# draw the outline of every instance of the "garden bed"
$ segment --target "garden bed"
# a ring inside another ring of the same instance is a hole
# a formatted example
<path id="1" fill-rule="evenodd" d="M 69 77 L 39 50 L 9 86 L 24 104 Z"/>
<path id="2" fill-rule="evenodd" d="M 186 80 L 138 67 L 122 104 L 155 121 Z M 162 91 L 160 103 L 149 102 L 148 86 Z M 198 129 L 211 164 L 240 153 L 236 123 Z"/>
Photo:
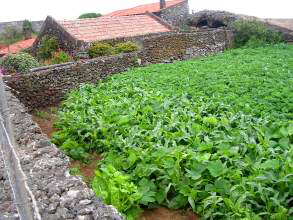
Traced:
<path id="1" fill-rule="evenodd" d="M 293 46 L 282 44 L 274 46 L 252 49 L 240 49 L 227 51 L 223 54 L 198 60 L 165 65 L 160 64 L 132 70 L 124 74 L 116 75 L 97 85 L 85 85 L 70 93 L 59 112 L 57 124 L 58 131 L 53 137 L 53 141 L 70 156 L 76 160 L 87 161 L 90 155 L 94 153 L 103 156 L 98 165 L 92 186 L 97 195 L 102 197 L 106 203 L 111 204 L 131 219 L 138 215 L 142 209 L 164 206 L 173 209 L 192 209 L 204 219 L 213 218 L 220 219 L 261 218 L 286 219 L 292 212 L 292 175 L 293 109 L 293 83 L 292 79 L 293 65 Z"/>

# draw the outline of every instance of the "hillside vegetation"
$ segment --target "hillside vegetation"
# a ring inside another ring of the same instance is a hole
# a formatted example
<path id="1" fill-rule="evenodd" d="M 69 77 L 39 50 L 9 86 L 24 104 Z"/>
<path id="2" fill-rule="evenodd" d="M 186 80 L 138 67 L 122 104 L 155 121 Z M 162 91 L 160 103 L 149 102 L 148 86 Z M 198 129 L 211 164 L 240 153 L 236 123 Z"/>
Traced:
<path id="1" fill-rule="evenodd" d="M 141 208 L 163 206 L 175 209 L 190 208 L 204 219 L 288 219 L 292 215 L 293 179 L 293 122 L 293 46 L 282 44 L 273 46 L 251 49 L 234 49 L 221 54 L 201 59 L 171 64 L 160 64 L 134 69 L 124 74 L 116 75 L 97 85 L 85 85 L 69 94 L 60 111 L 57 126 L 59 130 L 52 140 L 74 159 L 86 160 L 87 156 L 94 152 L 102 153 L 104 159 L 99 162 L 99 167 L 92 185 L 96 193 L 107 203 L 115 206 L 130 219 L 137 215 Z"/>

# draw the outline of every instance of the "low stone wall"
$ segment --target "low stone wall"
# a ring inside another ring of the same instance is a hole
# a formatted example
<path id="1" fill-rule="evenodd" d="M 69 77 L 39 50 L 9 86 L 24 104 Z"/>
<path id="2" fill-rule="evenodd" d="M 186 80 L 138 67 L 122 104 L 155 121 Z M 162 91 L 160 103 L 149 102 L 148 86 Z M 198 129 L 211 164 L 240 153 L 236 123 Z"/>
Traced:
<path id="1" fill-rule="evenodd" d="M 139 41 L 142 46 L 143 50 L 144 62 L 154 63 L 158 63 L 173 60 L 184 60 L 198 57 L 204 55 L 218 52 L 222 51 L 226 48 L 231 47 L 232 43 L 232 32 L 228 30 L 222 29 L 215 29 L 217 30 L 205 31 L 201 32 L 183 33 L 170 33 L 164 34 L 157 36 L 152 36 L 143 38 Z"/>
<path id="2" fill-rule="evenodd" d="M 113 57 L 106 57 L 76 62 L 66 65 L 54 67 L 43 70 L 41 67 L 39 71 L 34 68 L 34 72 L 26 74 L 20 74 L 9 76 L 4 79 L 8 86 L 12 88 L 15 95 L 19 98 L 21 102 L 27 106 L 29 110 L 34 110 L 32 109 L 53 105 L 60 102 L 66 93 L 84 83 L 96 83 L 103 78 L 114 73 L 117 73 L 125 71 L 131 67 L 137 66 L 137 53 L 125 54 Z"/>
<path id="3" fill-rule="evenodd" d="M 110 220 L 122 220 L 121 216 L 116 209 L 111 206 L 104 205 L 91 189 L 87 187 L 80 177 L 69 175 L 69 158 L 62 153 L 54 144 L 51 144 L 47 136 L 41 133 L 41 129 L 33 121 L 26 108 L 7 90 L 8 103 L 14 136 L 18 146 L 14 148 L 21 162 L 21 167 L 27 179 L 28 186 L 32 193 L 36 201 L 36 205 L 43 220 Z M 0 193 L 0 213 L 10 217 L 4 219 L 18 219 L 17 215 L 12 216 L 15 212 L 14 208 L 12 205 L 11 198 L 8 193 L 2 198 Z M 0 187 L 2 179 L 8 179 L 0 173 Z M 6 213 L 2 213 L 1 207 L 6 205 Z M 1 172 L 3 167 L 0 159 L 0 170 Z"/>
<path id="4" fill-rule="evenodd" d="M 221 51 L 230 46 L 232 42 L 232 36 L 230 31 L 224 30 L 215 30 L 211 31 L 186 33 L 168 33 L 157 35 L 142 37 L 135 40 L 141 45 L 142 50 L 136 53 L 123 54 L 115 56 L 98 58 L 85 61 L 80 61 L 67 64 L 63 64 L 58 66 L 52 66 L 47 69 L 42 68 L 34 70 L 27 74 L 18 74 L 6 77 L 5 80 L 6 84 L 13 89 L 14 93 L 20 100 L 24 104 L 31 110 L 42 107 L 53 105 L 61 101 L 66 93 L 84 83 L 96 83 L 101 79 L 109 75 L 122 72 L 139 65 L 146 65 L 150 63 L 159 63 L 170 62 L 174 60 L 183 60 L 192 58 Z"/>

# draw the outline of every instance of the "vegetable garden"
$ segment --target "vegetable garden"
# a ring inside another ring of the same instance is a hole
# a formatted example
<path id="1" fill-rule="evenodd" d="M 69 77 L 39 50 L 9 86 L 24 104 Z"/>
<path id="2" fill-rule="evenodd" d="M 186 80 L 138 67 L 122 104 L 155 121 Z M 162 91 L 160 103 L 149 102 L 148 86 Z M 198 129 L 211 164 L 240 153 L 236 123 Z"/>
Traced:
<path id="1" fill-rule="evenodd" d="M 56 126 L 58 130 L 52 140 L 70 156 L 75 159 L 86 161 L 91 153 L 100 153 L 103 159 L 99 161 L 92 187 L 105 203 L 113 205 L 129 219 L 134 219 L 143 209 L 162 206 L 174 209 L 191 209 L 203 219 L 289 219 L 293 212 L 293 89 L 293 45 L 280 44 L 253 49 L 233 49 L 221 54 L 196 60 L 166 64 L 158 64 L 131 70 L 126 73 L 113 76 L 97 85 L 84 85 L 70 93 L 62 105 Z"/>

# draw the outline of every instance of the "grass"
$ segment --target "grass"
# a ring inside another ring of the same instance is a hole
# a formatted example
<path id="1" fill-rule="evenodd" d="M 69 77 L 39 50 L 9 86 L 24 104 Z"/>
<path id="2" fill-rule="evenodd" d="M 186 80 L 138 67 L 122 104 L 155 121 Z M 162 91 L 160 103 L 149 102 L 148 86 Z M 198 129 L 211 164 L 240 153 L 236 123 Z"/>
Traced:
<path id="1" fill-rule="evenodd" d="M 59 114 L 57 125 L 59 129 L 52 140 L 74 159 L 85 160 L 92 152 L 103 153 L 103 158 L 100 162 L 92 185 L 97 195 L 102 197 L 105 202 L 113 205 L 129 219 L 135 218 L 142 208 L 162 206 L 175 209 L 191 209 L 203 219 L 288 219 L 292 213 L 293 179 L 293 152 L 292 148 L 293 136 L 293 45 L 280 44 L 274 46 L 251 49 L 236 49 L 217 55 L 201 59 L 165 65 L 160 64 L 134 69 L 124 74 L 116 75 L 97 85 L 85 85 L 70 93 Z"/>

